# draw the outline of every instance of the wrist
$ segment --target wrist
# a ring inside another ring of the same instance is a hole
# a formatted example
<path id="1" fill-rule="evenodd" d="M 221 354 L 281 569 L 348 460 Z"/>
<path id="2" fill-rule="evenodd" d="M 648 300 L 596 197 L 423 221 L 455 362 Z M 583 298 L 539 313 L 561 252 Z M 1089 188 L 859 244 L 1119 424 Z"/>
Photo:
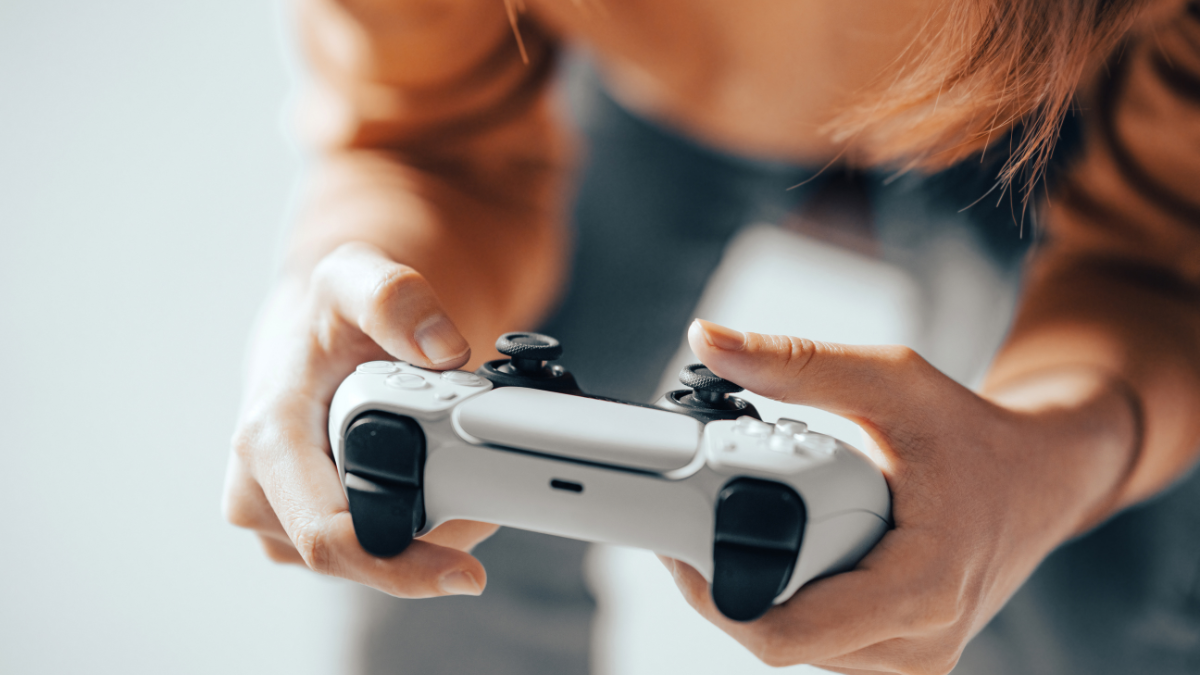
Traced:
<path id="1" fill-rule="evenodd" d="M 1122 380 L 1100 369 L 1083 366 L 1038 371 L 999 383 L 989 382 L 981 395 L 1012 413 L 1019 427 L 1021 442 L 1037 455 L 1033 461 L 1040 474 L 1035 483 L 1050 499 L 1041 512 L 1061 514 L 1062 540 L 1081 534 L 1106 519 L 1124 503 L 1123 494 L 1141 453 L 1142 439 L 1141 408 L 1137 394 Z"/>

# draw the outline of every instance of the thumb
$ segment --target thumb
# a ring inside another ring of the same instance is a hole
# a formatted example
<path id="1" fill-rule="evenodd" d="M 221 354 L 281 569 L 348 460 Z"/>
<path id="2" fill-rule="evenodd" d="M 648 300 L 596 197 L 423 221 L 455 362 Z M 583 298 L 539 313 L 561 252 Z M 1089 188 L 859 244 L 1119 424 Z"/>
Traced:
<path id="1" fill-rule="evenodd" d="M 782 402 L 812 406 L 852 419 L 879 419 L 912 402 L 915 387 L 921 387 L 935 370 L 910 348 L 899 346 L 862 346 L 820 342 L 797 337 L 744 333 L 698 318 L 690 325 L 688 337 L 691 348 L 703 363 L 716 374 L 753 392 Z"/>
<path id="2" fill-rule="evenodd" d="M 369 244 L 353 242 L 341 246 L 323 259 L 313 272 L 317 294 L 342 318 L 358 328 L 391 355 L 420 366 L 442 369 L 459 367 L 468 361 L 470 354 L 469 345 L 447 314 L 427 280 L 415 270 L 392 260 L 381 250 Z"/>

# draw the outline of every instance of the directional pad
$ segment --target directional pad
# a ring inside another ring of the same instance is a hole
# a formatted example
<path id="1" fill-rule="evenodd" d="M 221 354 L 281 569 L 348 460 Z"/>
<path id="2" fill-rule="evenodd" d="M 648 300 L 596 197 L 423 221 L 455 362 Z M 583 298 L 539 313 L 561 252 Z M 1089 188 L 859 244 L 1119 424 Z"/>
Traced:
<path id="1" fill-rule="evenodd" d="M 739 621 L 751 621 L 765 613 L 790 580 L 803 539 L 807 512 L 802 499 L 788 485 L 743 477 L 730 482 L 722 490 L 717 499 L 714 545 L 714 570 L 711 593 L 717 608 L 728 618 Z"/>
<path id="2" fill-rule="evenodd" d="M 418 423 L 409 417 L 380 412 L 369 412 L 355 419 L 346 431 L 344 460 L 346 489 L 356 536 L 363 548 L 373 555 L 385 558 L 399 554 L 410 544 L 416 532 L 424 526 L 425 516 L 422 490 L 425 455 L 425 436 Z"/>

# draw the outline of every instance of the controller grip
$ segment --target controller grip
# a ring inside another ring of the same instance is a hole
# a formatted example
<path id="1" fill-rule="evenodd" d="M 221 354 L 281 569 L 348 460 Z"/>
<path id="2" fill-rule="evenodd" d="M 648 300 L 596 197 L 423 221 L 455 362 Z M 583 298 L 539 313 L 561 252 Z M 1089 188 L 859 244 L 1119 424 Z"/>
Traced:
<path id="1" fill-rule="evenodd" d="M 356 537 L 365 550 L 378 557 L 392 557 L 406 549 L 415 535 L 424 525 L 423 475 L 426 451 L 426 438 L 418 423 L 409 417 L 374 411 L 357 417 L 346 430 L 344 449 L 345 486 Z"/>
<path id="2" fill-rule="evenodd" d="M 714 564 L 711 592 L 714 603 L 724 616 L 737 621 L 750 621 L 758 618 L 773 606 L 774 600 L 788 585 L 803 541 L 806 521 L 806 509 L 803 501 L 793 489 L 780 483 L 747 478 L 732 480 L 721 491 L 717 499 L 713 559 Z"/>

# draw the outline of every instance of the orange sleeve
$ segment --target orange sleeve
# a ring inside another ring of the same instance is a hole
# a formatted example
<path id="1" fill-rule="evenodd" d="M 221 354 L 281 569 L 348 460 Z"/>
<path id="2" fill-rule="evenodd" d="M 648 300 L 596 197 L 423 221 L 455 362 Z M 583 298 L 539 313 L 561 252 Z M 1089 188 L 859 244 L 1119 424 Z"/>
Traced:
<path id="1" fill-rule="evenodd" d="M 565 257 L 562 224 L 571 153 L 548 92 L 557 49 L 552 35 L 523 16 L 518 37 L 510 23 L 503 0 L 296 0 L 296 26 L 309 73 L 299 101 L 298 128 L 303 143 L 317 152 L 316 165 L 305 191 L 305 203 L 291 242 L 287 265 L 302 276 L 329 250 L 348 240 L 368 240 L 427 276 L 469 341 L 490 340 L 489 333 L 529 324 L 550 303 Z"/>
<path id="2" fill-rule="evenodd" d="M 1192 3 L 1141 28 L 1098 76 L 1082 101 L 1086 132 L 1083 155 L 1053 191 L 1048 206 L 1047 239 L 1035 254 L 1017 322 L 993 369 L 992 380 L 1004 380 L 1065 364 L 1084 364 L 1103 369 L 1128 386 L 1140 415 L 1141 443 L 1118 503 L 1129 505 L 1163 488 L 1193 464 L 1200 449 L 1200 6 Z"/>

